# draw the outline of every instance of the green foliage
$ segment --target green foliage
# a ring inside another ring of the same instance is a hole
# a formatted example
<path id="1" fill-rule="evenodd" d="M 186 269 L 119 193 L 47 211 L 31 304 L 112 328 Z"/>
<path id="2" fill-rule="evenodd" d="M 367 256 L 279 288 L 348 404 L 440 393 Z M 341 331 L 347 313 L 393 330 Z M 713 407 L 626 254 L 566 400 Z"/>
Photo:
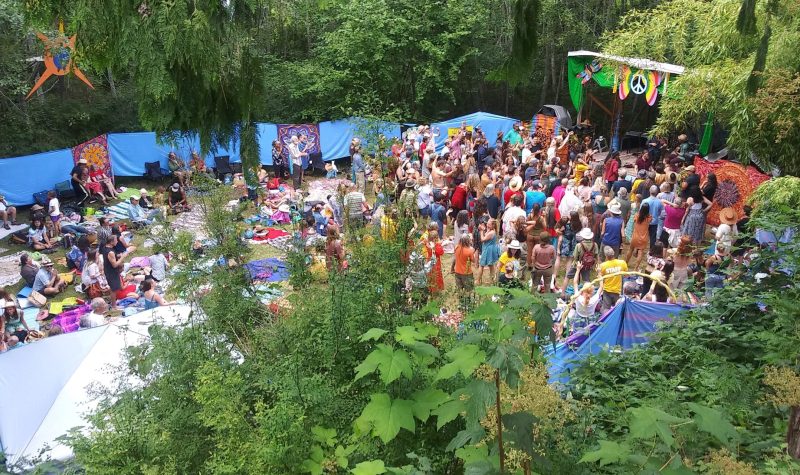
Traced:
<path id="1" fill-rule="evenodd" d="M 728 145 L 736 151 L 740 160 L 747 161 L 753 153 L 759 164 L 769 168 L 776 166 L 785 174 L 799 174 L 800 170 L 794 152 L 800 142 L 797 135 L 799 117 L 796 113 L 795 75 L 800 65 L 793 46 L 799 39 L 800 16 L 794 2 L 783 0 L 760 2 L 748 0 L 724 0 L 710 3 L 698 0 L 669 0 L 650 10 L 631 13 L 622 23 L 625 27 L 604 36 L 604 50 L 618 55 L 640 57 L 684 65 L 688 69 L 683 75 L 670 77 L 668 93 L 660 99 L 660 114 L 652 133 L 664 135 L 700 127 L 708 112 L 713 112 L 716 122 L 729 132 Z M 763 21 L 757 21 L 756 16 L 763 4 Z"/>

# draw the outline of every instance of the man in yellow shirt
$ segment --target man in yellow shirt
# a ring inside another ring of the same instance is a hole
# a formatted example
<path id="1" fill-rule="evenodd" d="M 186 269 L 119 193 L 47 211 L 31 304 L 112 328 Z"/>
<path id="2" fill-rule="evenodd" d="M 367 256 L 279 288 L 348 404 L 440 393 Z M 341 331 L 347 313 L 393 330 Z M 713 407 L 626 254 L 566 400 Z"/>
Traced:
<path id="1" fill-rule="evenodd" d="M 614 249 L 609 246 L 604 246 L 603 251 L 606 260 L 599 266 L 599 274 L 603 279 L 603 283 L 602 312 L 604 313 L 615 305 L 620 296 L 622 289 L 622 275 L 610 275 L 616 273 L 628 271 L 627 262 L 621 259 L 616 259 Z"/>

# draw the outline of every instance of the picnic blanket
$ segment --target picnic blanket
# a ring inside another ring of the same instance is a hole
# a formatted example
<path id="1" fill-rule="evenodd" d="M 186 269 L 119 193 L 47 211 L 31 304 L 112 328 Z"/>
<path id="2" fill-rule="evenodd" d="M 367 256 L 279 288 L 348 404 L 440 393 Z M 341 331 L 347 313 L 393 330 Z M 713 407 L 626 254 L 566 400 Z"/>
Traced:
<path id="1" fill-rule="evenodd" d="M 289 276 L 288 269 L 284 261 L 276 258 L 268 258 L 264 259 L 252 261 L 244 265 L 251 277 L 254 281 L 269 282 L 275 282 L 287 280 Z"/>
<path id="2" fill-rule="evenodd" d="M 80 317 L 91 312 L 91 306 L 87 304 L 88 305 L 83 305 L 62 313 L 53 318 L 52 324 L 60 326 L 64 333 L 70 333 L 79 330 Z"/>
<path id="3" fill-rule="evenodd" d="M 256 234 L 252 239 L 254 241 L 266 241 L 287 236 L 289 236 L 289 233 L 283 230 L 269 227 L 262 231 Z"/>
<path id="4" fill-rule="evenodd" d="M 118 197 L 121 201 L 128 202 L 129 199 L 134 196 L 140 196 L 140 189 L 134 188 L 125 188 L 123 192 L 118 194 Z M 150 197 L 154 196 L 154 190 L 147 190 Z"/>
<path id="5" fill-rule="evenodd" d="M 2 226 L 2 222 L 0 222 L 0 240 L 5 238 L 11 234 L 18 231 L 22 230 L 26 230 L 29 226 L 28 224 L 19 224 L 14 226 L 10 226 L 9 230 L 4 229 Z"/>
<path id="6" fill-rule="evenodd" d="M 205 221 L 202 210 L 200 206 L 194 206 L 191 211 L 186 212 L 179 214 L 175 220 L 171 223 L 171 227 L 177 231 L 187 231 L 193 234 L 196 239 L 202 240 L 207 238 L 208 236 L 205 226 Z"/>
<path id="7" fill-rule="evenodd" d="M 128 203 L 123 202 L 109 207 L 106 207 L 105 210 L 106 215 L 110 215 L 114 220 L 125 220 L 129 219 L 128 210 Z"/>
<path id="8" fill-rule="evenodd" d="M 10 286 L 16 284 L 21 279 L 19 263 L 20 255 L 24 252 L 18 252 L 9 256 L 0 257 L 0 287 Z"/>
<path id="9" fill-rule="evenodd" d="M 308 195 L 305 199 L 306 202 L 314 201 L 327 202 L 327 195 L 337 195 L 339 185 L 343 184 L 346 186 L 350 185 L 352 182 L 346 179 L 340 179 L 327 179 L 317 180 L 309 183 L 308 191 Z"/>

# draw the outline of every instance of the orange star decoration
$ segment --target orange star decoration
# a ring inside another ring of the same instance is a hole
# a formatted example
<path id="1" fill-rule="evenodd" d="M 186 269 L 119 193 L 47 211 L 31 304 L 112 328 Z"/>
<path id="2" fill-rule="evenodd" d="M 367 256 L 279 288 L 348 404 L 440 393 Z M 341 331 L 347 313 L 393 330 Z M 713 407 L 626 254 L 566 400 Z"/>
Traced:
<path id="1" fill-rule="evenodd" d="M 63 21 L 59 21 L 59 35 L 52 39 L 41 33 L 36 33 L 37 37 L 45 44 L 44 57 L 45 70 L 26 97 L 27 100 L 51 75 L 62 76 L 67 74 L 71 71 L 81 80 L 94 90 L 94 87 L 81 71 L 73 63 L 73 56 L 77 34 L 67 38 L 64 33 Z"/>

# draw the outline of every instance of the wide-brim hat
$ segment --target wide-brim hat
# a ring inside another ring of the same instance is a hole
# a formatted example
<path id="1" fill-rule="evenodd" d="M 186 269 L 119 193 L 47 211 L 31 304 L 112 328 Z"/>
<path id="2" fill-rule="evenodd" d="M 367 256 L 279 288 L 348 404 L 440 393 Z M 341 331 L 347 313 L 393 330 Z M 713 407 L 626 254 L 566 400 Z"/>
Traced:
<path id="1" fill-rule="evenodd" d="M 179 191 L 180 188 L 180 184 L 176 183 L 173 183 L 170 187 L 171 190 L 175 192 Z"/>
<path id="2" fill-rule="evenodd" d="M 35 204 L 31 207 L 31 211 L 39 211 L 44 209 L 41 205 Z"/>
<path id="3" fill-rule="evenodd" d="M 621 207 L 619 203 L 613 200 L 609 203 L 608 207 L 608 211 L 612 213 L 613 214 L 617 215 L 621 214 Z"/>
<path id="4" fill-rule="evenodd" d="M 510 244 L 508 246 L 509 249 L 517 249 L 517 250 L 521 249 L 521 246 L 519 241 L 517 240 L 512 240 Z"/>
<path id="5" fill-rule="evenodd" d="M 582 239 L 587 241 L 591 241 L 594 237 L 594 233 L 588 228 L 584 228 L 578 233 L 578 237 Z"/>
<path id="6" fill-rule="evenodd" d="M 49 257 L 45 256 L 42 256 L 40 263 L 43 266 L 53 266 L 53 262 L 52 261 Z"/>
<path id="7" fill-rule="evenodd" d="M 738 220 L 738 218 L 736 210 L 730 207 L 722 209 L 719 214 L 720 222 L 726 224 L 731 225 L 735 224 Z"/>
<path id="8" fill-rule="evenodd" d="M 405 183 L 405 187 L 408 188 L 412 188 L 416 187 L 417 183 L 414 179 L 407 179 Z"/>
<path id="9" fill-rule="evenodd" d="M 523 183 L 521 177 L 515 176 L 510 180 L 509 187 L 512 191 L 519 191 L 521 188 Z"/>
<path id="10" fill-rule="evenodd" d="M 87 164 L 87 160 L 82 158 L 78 160 L 78 164 Z"/>

